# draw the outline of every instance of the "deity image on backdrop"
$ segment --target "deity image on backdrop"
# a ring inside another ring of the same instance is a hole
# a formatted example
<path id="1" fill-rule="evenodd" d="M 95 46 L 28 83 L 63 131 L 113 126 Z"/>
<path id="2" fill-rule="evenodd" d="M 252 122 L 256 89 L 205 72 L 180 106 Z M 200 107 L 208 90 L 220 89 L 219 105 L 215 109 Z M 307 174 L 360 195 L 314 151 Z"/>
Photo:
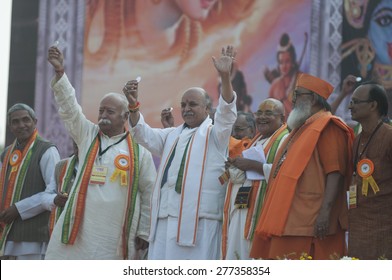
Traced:
<path id="1" fill-rule="evenodd" d="M 216 75 L 208 66 L 211 62 L 211 57 L 220 55 L 214 51 L 228 44 L 233 45 L 238 51 L 236 62 L 242 72 L 246 87 L 244 98 L 239 100 L 246 111 L 251 111 L 253 105 L 268 96 L 268 84 L 260 80 L 261 65 L 272 65 L 269 59 L 274 51 L 272 34 L 283 34 L 282 30 L 288 26 L 293 26 L 293 30 L 286 31 L 298 42 L 298 35 L 309 31 L 309 24 L 303 23 L 302 19 L 310 16 L 311 0 L 302 0 L 293 2 L 268 0 L 264 1 L 246 0 L 201 0 L 197 1 L 179 0 L 118 0 L 114 1 L 90 0 L 86 3 L 84 61 L 81 102 L 87 117 L 93 121 L 96 117 L 97 101 L 107 92 L 120 92 L 125 82 L 138 76 L 142 77 L 139 87 L 139 96 L 145 118 L 154 126 L 160 126 L 160 113 L 163 108 L 174 107 L 173 113 L 175 120 L 181 120 L 179 105 L 181 95 L 185 89 L 194 86 L 200 86 L 206 89 L 212 99 L 213 106 L 217 104 L 219 93 L 217 85 Z"/>
<path id="2" fill-rule="evenodd" d="M 381 83 L 387 91 L 388 95 L 388 101 L 390 108 L 392 105 L 392 0 L 365 0 L 361 1 L 351 0 L 344 0 L 344 6 L 343 29 L 342 58 L 342 80 L 349 74 L 362 77 L 363 80 L 375 80 Z M 392 118 L 392 110 L 390 110 L 389 117 Z"/>
<path id="3" fill-rule="evenodd" d="M 286 116 L 288 116 L 292 109 L 292 96 L 295 83 L 306 49 L 309 34 L 305 33 L 305 40 L 304 47 L 302 51 L 301 57 L 297 62 L 297 57 L 295 48 L 288 34 L 285 33 L 281 36 L 276 55 L 278 67 L 271 70 L 267 67 L 264 72 L 264 76 L 271 85 L 269 92 L 269 97 L 277 99 L 281 101 L 285 108 Z"/>

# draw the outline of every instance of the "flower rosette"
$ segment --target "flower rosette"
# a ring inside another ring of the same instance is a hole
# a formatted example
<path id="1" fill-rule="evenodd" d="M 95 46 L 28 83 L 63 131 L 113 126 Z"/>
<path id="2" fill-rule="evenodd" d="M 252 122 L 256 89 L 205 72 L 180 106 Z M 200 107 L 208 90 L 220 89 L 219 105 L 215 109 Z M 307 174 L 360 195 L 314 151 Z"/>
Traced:
<path id="1" fill-rule="evenodd" d="M 358 174 L 362 179 L 362 195 L 367 196 L 368 192 L 369 184 L 373 190 L 375 194 L 379 191 L 379 188 L 377 184 L 372 175 L 374 171 L 374 166 L 373 162 L 369 159 L 362 159 L 358 164 L 357 168 L 357 172 Z"/>
<path id="2" fill-rule="evenodd" d="M 123 186 L 127 186 L 127 171 L 129 168 L 129 157 L 125 155 L 118 155 L 115 159 L 114 161 L 115 169 L 113 173 L 110 178 L 110 179 L 113 183 L 117 178 L 119 175 L 120 177 L 120 185 Z"/>
<path id="3" fill-rule="evenodd" d="M 20 163 L 22 159 L 22 155 L 21 151 L 17 150 L 13 151 L 10 157 L 9 163 L 11 166 L 12 167 L 11 172 L 13 172 L 17 170 Z"/>

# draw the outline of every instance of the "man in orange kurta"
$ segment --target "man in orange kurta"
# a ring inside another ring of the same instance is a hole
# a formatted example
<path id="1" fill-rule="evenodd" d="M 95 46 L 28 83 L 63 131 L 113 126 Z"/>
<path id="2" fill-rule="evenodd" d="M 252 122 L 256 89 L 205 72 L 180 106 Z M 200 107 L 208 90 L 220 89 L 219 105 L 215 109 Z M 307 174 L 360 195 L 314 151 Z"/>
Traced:
<path id="1" fill-rule="evenodd" d="M 298 259 L 305 254 L 315 259 L 326 259 L 342 257 L 346 253 L 345 236 L 345 231 L 347 227 L 347 203 L 346 192 L 352 172 L 351 168 L 353 132 L 343 121 L 330 113 L 330 107 L 326 100 L 333 90 L 330 84 L 316 77 L 302 73 L 298 77 L 293 96 L 293 103 L 294 107 L 287 121 L 288 125 L 292 130 L 289 136 L 282 145 L 275 158 L 271 172 L 267 194 L 260 218 L 258 222 L 250 256 L 254 258 L 277 259 Z"/>

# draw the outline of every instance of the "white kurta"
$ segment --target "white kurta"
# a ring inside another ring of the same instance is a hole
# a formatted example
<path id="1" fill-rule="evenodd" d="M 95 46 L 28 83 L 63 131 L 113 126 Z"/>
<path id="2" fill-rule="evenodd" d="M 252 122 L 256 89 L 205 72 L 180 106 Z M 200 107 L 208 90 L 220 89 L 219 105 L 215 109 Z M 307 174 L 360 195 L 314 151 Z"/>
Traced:
<path id="1" fill-rule="evenodd" d="M 156 182 L 154 193 L 160 193 L 156 198 L 153 194 L 151 212 L 158 211 L 157 220 L 152 215 L 152 229 L 150 237 L 149 259 L 219 259 L 219 246 L 221 238 L 221 226 L 224 200 L 226 189 L 225 185 L 221 185 L 218 178 L 224 171 L 224 164 L 227 159 L 228 145 L 232 127 L 236 119 L 236 100 L 228 104 L 220 97 L 219 103 L 215 116 L 215 123 L 212 128 L 207 147 L 207 152 L 203 177 L 198 215 L 199 220 L 196 229 L 196 241 L 193 246 L 181 245 L 177 243 L 177 234 L 181 195 L 175 191 L 175 187 L 181 162 L 187 142 L 198 128 L 191 129 L 183 126 L 175 128 L 159 129 L 153 129 L 146 124 L 142 115 L 138 123 L 131 130 L 136 141 L 158 156 L 164 155 L 158 173 L 162 173 L 165 160 L 177 137 L 172 136 L 180 130 L 174 157 L 169 169 L 167 182 L 162 187 L 160 182 Z M 199 152 L 203 154 L 203 147 L 192 146 Z M 198 187 L 200 182 L 193 182 L 192 187 Z M 212 122 L 208 117 L 204 122 Z M 188 172 L 193 172 L 191 165 Z M 197 162 L 200 166 L 203 162 Z"/>
<path id="2" fill-rule="evenodd" d="M 233 182 L 231 196 L 225 199 L 230 199 L 229 214 L 227 237 L 227 250 L 225 259 L 230 260 L 245 260 L 250 259 L 249 257 L 251 241 L 244 237 L 244 232 L 246 220 L 248 212 L 248 208 L 240 209 L 235 208 L 235 199 L 239 189 L 243 186 L 252 186 L 252 181 L 246 179 L 245 172 L 233 167 L 229 169 L 230 173 L 230 180 Z M 263 167 L 264 176 L 267 182 L 271 171 L 272 164 L 264 164 Z M 256 142 L 251 146 L 262 145 L 263 149 L 267 146 L 271 138 L 266 138 Z M 279 148 L 288 134 L 282 137 L 282 138 L 278 147 Z M 269 152 L 265 157 L 268 158 Z M 254 209 L 258 209 L 256 205 Z"/>
<path id="3" fill-rule="evenodd" d="M 128 186 L 121 186 L 118 178 L 115 182 L 110 181 L 110 177 L 113 173 L 115 168 L 114 163 L 115 157 L 121 154 L 129 156 L 128 141 L 124 140 L 109 148 L 101 157 L 96 157 L 94 165 L 107 167 L 108 171 L 104 185 L 89 184 L 86 199 L 86 203 L 82 222 L 74 245 L 68 245 L 61 243 L 62 228 L 68 202 L 54 228 L 48 247 L 46 259 L 122 259 L 122 229 L 126 210 Z M 99 131 L 99 127 L 86 119 L 75 97 L 75 92 L 65 75 L 56 83 L 52 82 L 55 98 L 59 106 L 59 113 L 72 137 L 78 146 L 80 164 L 84 163 L 89 148 L 93 140 Z M 139 163 L 140 172 L 138 193 L 136 199 L 135 210 L 131 226 L 128 246 L 129 250 L 128 259 L 134 258 L 136 254 L 134 240 L 137 235 L 147 241 L 149 233 L 149 209 L 150 195 L 156 173 L 155 167 L 150 153 L 140 146 Z M 124 133 L 110 138 L 103 134 L 101 138 L 101 146 L 102 150 L 120 140 Z M 77 178 L 82 169 L 79 168 Z"/>

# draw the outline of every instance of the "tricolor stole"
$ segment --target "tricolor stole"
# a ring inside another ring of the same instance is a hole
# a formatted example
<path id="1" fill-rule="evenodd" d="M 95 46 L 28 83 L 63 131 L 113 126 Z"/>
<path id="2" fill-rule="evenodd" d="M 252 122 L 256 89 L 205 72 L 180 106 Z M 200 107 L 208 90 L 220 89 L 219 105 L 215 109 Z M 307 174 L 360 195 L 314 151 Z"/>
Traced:
<path id="1" fill-rule="evenodd" d="M 58 184 L 58 192 L 61 193 L 69 193 L 69 192 L 72 187 L 70 183 L 71 180 L 74 173 L 75 165 L 77 160 L 77 156 L 72 156 L 72 158 L 66 161 L 62 167 L 60 171 L 59 179 Z M 55 207 L 51 213 L 50 217 L 49 226 L 49 230 L 50 234 L 52 233 L 54 226 L 61 214 L 64 208 L 65 207 Z"/>
<path id="2" fill-rule="evenodd" d="M 199 217 L 199 208 L 203 184 L 204 184 L 204 174 L 206 167 L 207 154 L 209 138 L 212 126 L 209 122 L 204 122 L 191 137 L 190 142 L 188 142 L 189 148 L 184 150 L 184 155 L 186 152 L 186 159 L 183 166 L 184 170 L 179 172 L 182 177 L 180 181 L 181 183 L 181 188 L 180 209 L 178 219 L 177 238 L 176 240 L 179 246 L 195 246 Z M 191 161 L 196 162 L 201 162 L 201 165 L 191 164 Z M 194 145 L 201 149 L 193 149 L 193 145 Z"/>
<path id="3" fill-rule="evenodd" d="M 21 158 L 18 164 L 13 167 L 11 171 L 8 179 L 8 183 L 6 191 L 5 198 L 3 197 L 4 193 L 4 188 L 6 181 L 7 172 L 11 158 L 11 154 L 14 150 L 16 146 L 17 140 L 15 140 L 12 145 L 8 150 L 5 156 L 2 167 L 0 175 L 0 195 L 1 211 L 8 208 L 12 205 L 20 200 L 21 193 L 23 188 L 26 173 L 31 161 L 32 155 L 35 149 L 35 144 L 37 139 L 41 139 L 38 135 L 37 129 L 35 129 L 33 133 L 21 154 Z M 0 228 L 0 253 L 3 254 L 6 239 L 11 228 L 13 223 L 7 224 L 1 223 Z"/>
<path id="4" fill-rule="evenodd" d="M 244 238 L 248 240 L 252 240 L 254 234 L 255 226 L 261 210 L 267 186 L 266 180 L 256 180 L 252 182 L 252 186 L 250 194 L 249 203 L 246 220 L 244 228 Z M 231 179 L 227 187 L 227 191 L 223 214 L 222 237 L 222 248 L 221 246 L 222 259 L 226 259 L 227 249 L 228 230 L 229 226 L 230 206 L 231 208 L 230 201 L 233 184 Z M 266 160 L 267 163 L 272 163 L 275 157 L 276 151 L 277 151 L 282 138 L 288 133 L 287 125 L 283 124 L 270 138 L 270 140 L 264 149 L 264 153 L 269 155 Z M 249 144 L 248 148 L 252 147 L 260 140 L 262 135 L 258 133 Z"/>
<path id="5" fill-rule="evenodd" d="M 83 217 L 86 200 L 87 191 L 92 171 L 99 147 L 99 138 L 97 133 L 97 135 L 90 146 L 75 185 L 71 192 L 67 206 L 65 210 L 65 215 L 62 230 L 61 242 L 65 244 L 73 245 L 76 239 Z M 126 139 L 127 142 L 130 156 L 128 189 L 127 200 L 127 207 L 122 230 L 122 247 L 123 259 L 127 259 L 129 250 L 128 245 L 130 229 L 134 213 L 139 182 L 139 146 L 133 140 L 128 131 Z"/>
<path id="6" fill-rule="evenodd" d="M 249 211 L 246 219 L 246 223 L 244 231 L 244 238 L 249 240 L 253 240 L 254 233 L 258 218 L 259 218 L 261 210 L 264 200 L 267 188 L 267 180 L 261 180 L 257 185 L 257 187 L 252 186 L 251 201 L 257 200 L 256 203 L 253 203 L 253 207 L 251 212 Z M 289 133 L 288 129 L 286 124 L 279 129 L 275 135 L 274 139 L 270 139 L 272 140 L 269 144 L 272 142 L 272 146 L 267 146 L 265 150 L 268 155 L 266 162 L 272 164 L 273 162 L 280 143 L 283 137 Z M 259 190 L 256 192 L 258 186 Z M 253 182 L 255 185 L 257 183 Z"/>

